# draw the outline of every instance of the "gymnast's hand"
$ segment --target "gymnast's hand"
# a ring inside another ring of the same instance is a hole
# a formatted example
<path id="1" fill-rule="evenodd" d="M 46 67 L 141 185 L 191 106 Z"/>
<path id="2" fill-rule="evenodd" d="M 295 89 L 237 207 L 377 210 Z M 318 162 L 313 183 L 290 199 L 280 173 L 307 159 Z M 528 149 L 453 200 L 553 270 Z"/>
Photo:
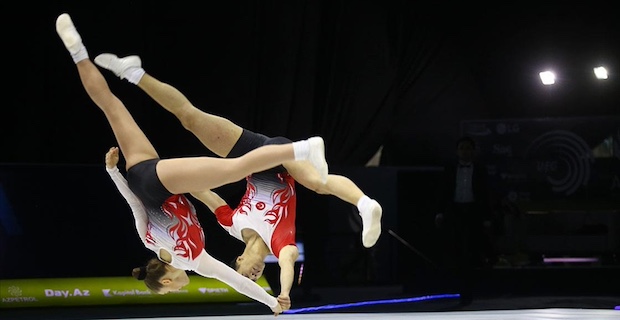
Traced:
<path id="1" fill-rule="evenodd" d="M 289 296 L 287 295 L 279 295 L 277 298 L 279 305 L 281 306 L 283 311 L 289 310 L 291 306 L 291 300 Z"/>
<path id="2" fill-rule="evenodd" d="M 115 168 L 119 160 L 119 151 L 118 147 L 111 147 L 107 153 L 106 152 L 105 159 L 106 167 L 110 169 Z"/>
<path id="3" fill-rule="evenodd" d="M 278 316 L 279 314 L 283 312 L 282 307 L 280 303 L 278 303 L 275 307 L 271 308 L 274 313 L 274 316 Z"/>

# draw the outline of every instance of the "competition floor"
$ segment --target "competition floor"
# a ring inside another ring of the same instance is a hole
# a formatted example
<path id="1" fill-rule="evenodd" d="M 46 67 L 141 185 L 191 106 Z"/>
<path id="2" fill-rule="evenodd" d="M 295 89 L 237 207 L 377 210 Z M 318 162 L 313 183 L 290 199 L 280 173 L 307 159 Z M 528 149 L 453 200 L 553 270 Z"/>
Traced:
<path id="1" fill-rule="evenodd" d="M 607 296 L 507 296 L 476 298 L 468 305 L 459 305 L 459 296 L 455 294 L 446 294 L 419 296 L 391 295 L 395 289 L 378 289 L 374 299 L 358 300 L 359 290 L 351 289 L 337 289 L 323 294 L 329 297 L 315 301 L 300 302 L 301 307 L 290 309 L 291 313 L 279 314 L 275 320 L 316 320 L 339 319 L 345 320 L 390 319 L 413 319 L 417 320 L 454 319 L 472 320 L 477 319 L 526 320 L 576 319 L 583 320 L 620 320 L 620 293 Z M 102 320 L 107 319 L 131 319 L 188 320 L 219 319 L 232 320 L 275 319 L 264 306 L 254 302 L 231 304 L 195 304 L 106 307 L 24 310 L 0 310 L 0 319 L 6 320 L 45 319 Z"/>
<path id="2" fill-rule="evenodd" d="M 568 319 L 617 320 L 620 316 L 620 311 L 608 310 L 590 310 L 568 309 L 531 309 L 529 310 L 514 310 L 480 311 L 441 312 L 379 313 L 342 313 L 279 315 L 276 319 L 283 320 L 290 319 L 301 320 L 354 319 L 358 320 L 373 319 L 389 319 L 394 320 L 409 319 L 422 320 L 455 319 L 472 320 L 485 319 L 518 320 L 559 319 Z M 241 320 L 268 319 L 275 319 L 273 315 L 247 315 L 243 316 L 215 316 L 193 317 L 175 317 L 157 318 L 163 320 L 188 320 L 211 319 Z M 144 319 L 153 319 L 151 318 L 141 318 Z"/>
<path id="3" fill-rule="evenodd" d="M 89 317 L 85 312 L 76 312 L 82 314 L 77 317 L 68 315 L 64 315 L 60 318 L 51 314 L 32 317 L 24 317 L 15 314 L 2 316 L 3 319 L 81 319 L 85 320 L 122 319 L 131 319 L 135 320 L 146 319 L 173 320 L 198 320 L 211 319 L 244 320 L 276 319 L 283 320 L 319 320 L 336 319 L 349 320 L 385 319 L 402 320 L 406 319 L 425 320 L 453 319 L 472 320 L 497 319 L 506 320 L 556 320 L 560 319 L 599 320 L 620 320 L 620 310 L 608 309 L 557 308 L 544 308 L 538 309 L 492 310 L 446 311 L 373 312 L 331 312 L 296 314 L 281 314 L 276 317 L 270 314 L 224 315 L 176 316 L 159 316 L 137 317 L 133 315 L 124 316 L 122 312 L 115 315 Z"/>

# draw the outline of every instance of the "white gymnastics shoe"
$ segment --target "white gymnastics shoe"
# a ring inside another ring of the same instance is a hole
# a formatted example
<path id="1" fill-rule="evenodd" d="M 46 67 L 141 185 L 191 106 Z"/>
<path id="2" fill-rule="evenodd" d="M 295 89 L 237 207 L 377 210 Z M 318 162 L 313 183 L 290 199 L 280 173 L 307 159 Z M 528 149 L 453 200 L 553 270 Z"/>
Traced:
<path id="1" fill-rule="evenodd" d="M 309 152 L 308 159 L 315 168 L 316 168 L 320 175 L 322 183 L 326 183 L 328 175 L 328 166 L 325 157 L 325 153 L 324 140 L 320 137 L 312 137 L 307 140 L 309 143 Z"/>
<path id="2" fill-rule="evenodd" d="M 75 27 L 69 14 L 64 13 L 57 17 L 56 24 L 56 30 L 59 36 L 63 42 L 70 54 L 75 54 L 83 47 L 82 40 L 80 35 L 77 31 Z"/>
<path id="3" fill-rule="evenodd" d="M 360 211 L 360 215 L 362 219 L 362 242 L 365 248 L 369 248 L 375 245 L 382 231 L 381 226 L 382 208 L 378 202 L 374 200 L 372 200 Z"/>
<path id="4" fill-rule="evenodd" d="M 111 71 L 117 76 L 121 79 L 127 78 L 128 74 L 132 68 L 141 68 L 141 61 L 140 57 L 136 55 L 132 55 L 122 58 L 110 53 L 103 53 L 94 58 L 94 62 L 99 66 L 103 68 Z"/>

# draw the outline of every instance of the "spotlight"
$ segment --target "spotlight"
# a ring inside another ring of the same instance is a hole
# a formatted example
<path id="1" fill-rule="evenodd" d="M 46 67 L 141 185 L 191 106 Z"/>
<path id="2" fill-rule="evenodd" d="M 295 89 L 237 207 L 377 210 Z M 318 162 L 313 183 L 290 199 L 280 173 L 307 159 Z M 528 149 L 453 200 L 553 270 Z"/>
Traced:
<path id="1" fill-rule="evenodd" d="M 553 72 L 549 71 L 542 71 L 544 72 L 540 72 L 539 75 L 543 84 L 546 85 L 550 85 L 555 83 L 555 75 Z"/>
<path id="2" fill-rule="evenodd" d="M 608 73 L 606 69 L 604 67 L 600 66 L 601 67 L 596 67 L 592 70 L 594 70 L 594 73 L 597 79 L 607 79 L 608 77 Z"/>

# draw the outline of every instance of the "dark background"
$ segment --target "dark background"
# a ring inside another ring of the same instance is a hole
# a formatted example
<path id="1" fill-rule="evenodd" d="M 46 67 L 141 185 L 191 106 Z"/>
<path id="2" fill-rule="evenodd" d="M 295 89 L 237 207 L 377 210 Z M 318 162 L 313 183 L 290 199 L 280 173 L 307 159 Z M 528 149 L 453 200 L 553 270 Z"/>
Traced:
<path id="1" fill-rule="evenodd" d="M 20 21 L 6 25 L 5 40 L 6 77 L 3 132 L 2 162 L 33 163 L 99 163 L 102 151 L 114 141 L 106 122 L 85 95 L 69 57 L 53 26 L 59 13 L 70 12 L 92 57 L 106 51 L 120 55 L 139 54 L 148 72 L 179 87 L 198 107 L 230 118 L 244 127 L 271 135 L 285 135 L 295 140 L 319 133 L 326 141 L 330 165 L 364 165 L 382 144 L 385 149 L 384 165 L 433 165 L 453 155 L 453 143 L 459 135 L 459 121 L 473 119 L 605 116 L 618 115 L 619 85 L 613 74 L 619 67 L 619 23 L 609 5 L 581 5 L 556 2 L 499 6 L 475 5 L 446 5 L 424 6 L 413 1 L 214 1 L 193 5 L 181 3 L 162 5 L 144 1 L 112 2 L 100 9 L 87 2 L 53 1 L 32 8 L 26 3 L 15 3 L 11 13 Z M 106 73 L 115 92 L 123 99 L 163 157 L 205 153 L 202 145 L 135 87 Z M 557 87 L 541 87 L 537 72 L 552 67 L 560 74 Z M 609 81 L 594 81 L 592 67 L 603 63 L 612 72 Z"/>
<path id="2" fill-rule="evenodd" d="M 324 136 L 331 171 L 349 176 L 384 206 L 384 233 L 374 250 L 359 248 L 359 225 L 353 208 L 332 197 L 321 197 L 299 187 L 298 234 L 305 243 L 309 286 L 392 284 L 412 281 L 412 270 L 429 267 L 423 258 L 386 233 L 391 229 L 431 258 L 437 253 L 433 243 L 432 215 L 437 211 L 436 182 L 442 165 L 454 157 L 454 142 L 476 120 L 495 128 L 498 123 L 520 124 L 519 129 L 545 118 L 538 132 L 562 129 L 582 134 L 596 132 L 587 144 L 592 149 L 609 140 L 613 154 L 595 163 L 592 182 L 571 194 L 549 194 L 549 188 L 518 189 L 516 199 L 540 210 L 540 201 L 561 200 L 543 208 L 552 213 L 578 202 L 587 220 L 594 211 L 611 215 L 603 222 L 607 244 L 575 252 L 568 246 L 558 254 L 598 254 L 612 265 L 617 262 L 619 193 L 620 85 L 616 75 L 620 67 L 620 23 L 610 2 L 579 4 L 556 2 L 491 5 L 435 2 L 432 6 L 413 1 L 310 0 L 306 1 L 224 1 L 188 2 L 114 1 L 101 4 L 84 1 L 48 1 L 43 4 L 13 3 L 4 24 L 4 102 L 1 111 L 1 182 L 4 189 L 1 278 L 12 278 L 122 275 L 151 256 L 138 242 L 128 209 L 103 170 L 103 155 L 115 142 L 105 118 L 85 94 L 70 56 L 55 32 L 55 17 L 64 12 L 70 13 L 92 58 L 103 52 L 140 55 L 147 72 L 181 89 L 198 108 L 226 117 L 251 130 L 298 140 L 314 135 Z M 211 154 L 176 120 L 134 86 L 103 71 L 112 89 L 125 103 L 163 158 Z M 218 227 L 208 210 L 198 205 L 210 253 L 227 262 L 242 248 Z M 509 162 L 493 153 L 507 140 L 492 141 L 484 137 L 480 152 L 500 168 Z M 556 86 L 543 87 L 537 73 L 546 68 L 553 68 L 560 74 Z M 243 183 L 219 189 L 234 204 L 243 192 Z M 603 64 L 611 71 L 608 81 L 596 81 L 591 68 Z M 524 134 L 510 140 L 511 145 L 527 145 L 533 137 Z M 379 167 L 365 165 L 382 148 Z M 498 199 L 516 193 L 498 187 Z M 540 188 L 540 172 L 527 178 Z"/>

